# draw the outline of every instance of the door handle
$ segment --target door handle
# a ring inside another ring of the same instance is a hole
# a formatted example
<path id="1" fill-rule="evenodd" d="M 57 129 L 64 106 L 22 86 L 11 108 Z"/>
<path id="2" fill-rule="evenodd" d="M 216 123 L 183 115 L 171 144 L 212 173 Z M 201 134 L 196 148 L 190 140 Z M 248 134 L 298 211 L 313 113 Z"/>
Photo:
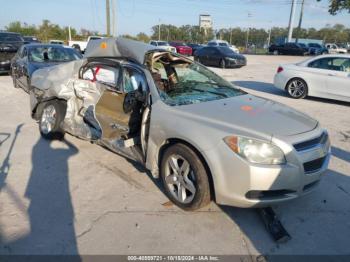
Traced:
<path id="1" fill-rule="evenodd" d="M 328 76 L 336 76 L 336 74 L 330 73 L 328 73 Z"/>

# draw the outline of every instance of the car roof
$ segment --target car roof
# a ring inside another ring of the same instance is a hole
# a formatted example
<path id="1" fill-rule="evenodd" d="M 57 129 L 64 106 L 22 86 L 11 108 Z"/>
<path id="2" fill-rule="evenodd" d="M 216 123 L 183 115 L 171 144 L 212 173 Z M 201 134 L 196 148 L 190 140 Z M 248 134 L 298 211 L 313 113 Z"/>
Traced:
<path id="1" fill-rule="evenodd" d="M 152 45 L 137 41 L 120 37 L 115 38 L 105 38 L 100 40 L 90 41 L 87 46 L 84 56 L 85 58 L 102 57 L 111 57 L 128 58 L 142 64 L 144 63 L 145 55 L 149 52 L 155 50 L 159 50 L 164 51 Z"/>
<path id="2" fill-rule="evenodd" d="M 20 33 L 10 32 L 4 31 L 0 31 L 0 34 L 9 34 L 16 35 L 20 35 Z"/>
<path id="3" fill-rule="evenodd" d="M 346 58 L 350 58 L 350 54 L 327 54 L 323 55 L 320 55 L 314 58 L 322 58 L 333 57 Z"/>
<path id="4" fill-rule="evenodd" d="M 50 48 L 48 47 L 64 48 L 70 48 L 72 47 L 65 46 L 58 44 L 50 44 L 34 43 L 28 43 L 30 44 L 26 44 L 22 46 L 30 48 L 37 47 L 45 47 Z"/>

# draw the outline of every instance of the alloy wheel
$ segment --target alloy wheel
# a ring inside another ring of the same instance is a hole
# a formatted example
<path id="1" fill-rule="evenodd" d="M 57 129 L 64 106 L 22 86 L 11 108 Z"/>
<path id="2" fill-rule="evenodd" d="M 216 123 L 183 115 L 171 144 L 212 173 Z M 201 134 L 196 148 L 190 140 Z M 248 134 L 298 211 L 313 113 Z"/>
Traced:
<path id="1" fill-rule="evenodd" d="M 54 106 L 52 105 L 48 105 L 50 106 L 45 107 L 43 111 L 41 120 L 40 124 L 41 130 L 44 134 L 48 134 L 54 129 L 56 122 L 56 110 Z"/>
<path id="2" fill-rule="evenodd" d="M 190 203 L 193 200 L 196 193 L 196 182 L 194 172 L 190 165 L 188 161 L 181 156 L 173 154 L 174 155 L 170 155 L 166 163 L 165 174 L 165 179 L 166 185 L 174 198 L 181 203 L 186 204 Z"/>
<path id="3" fill-rule="evenodd" d="M 289 95 L 293 97 L 294 98 L 300 98 L 304 96 L 306 91 L 306 84 L 302 81 L 297 79 L 292 81 L 291 81 L 288 86 L 288 91 Z"/>

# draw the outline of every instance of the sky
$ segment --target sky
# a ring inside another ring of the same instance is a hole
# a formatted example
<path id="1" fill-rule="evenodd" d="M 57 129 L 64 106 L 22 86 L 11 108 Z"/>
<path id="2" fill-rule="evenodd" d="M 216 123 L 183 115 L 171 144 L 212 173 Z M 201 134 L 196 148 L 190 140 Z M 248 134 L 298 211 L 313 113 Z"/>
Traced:
<path id="1" fill-rule="evenodd" d="M 199 19 L 199 14 L 206 13 L 211 15 L 214 23 L 214 29 L 234 27 L 246 27 L 268 28 L 272 26 L 288 27 L 289 18 L 292 0 L 116 0 L 116 21 L 117 34 L 129 34 L 134 35 L 140 32 L 151 33 L 151 27 L 159 23 L 179 25 L 189 24 L 197 26 Z M 13 21 L 18 21 L 38 25 L 43 19 L 47 19 L 56 24 L 63 26 L 71 26 L 79 30 L 83 28 L 105 33 L 106 29 L 105 14 L 105 0 L 1 0 L 0 19 L 0 30 Z M 314 0 L 305 0 L 303 27 L 323 28 L 328 24 L 333 25 L 339 22 L 350 28 L 350 13 L 343 12 L 335 16 L 328 14 L 328 0 L 322 0 L 318 2 Z M 298 0 L 294 26 L 297 26 L 300 12 L 301 0 Z"/>

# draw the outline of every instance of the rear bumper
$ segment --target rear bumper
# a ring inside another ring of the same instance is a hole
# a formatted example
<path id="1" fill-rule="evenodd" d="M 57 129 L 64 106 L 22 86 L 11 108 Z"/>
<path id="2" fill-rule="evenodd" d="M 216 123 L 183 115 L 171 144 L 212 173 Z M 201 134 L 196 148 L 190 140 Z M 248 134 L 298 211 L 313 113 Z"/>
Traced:
<path id="1" fill-rule="evenodd" d="M 285 90 L 288 79 L 284 76 L 283 72 L 281 73 L 276 73 L 274 77 L 274 86 L 279 89 L 284 90 Z"/>
<path id="2" fill-rule="evenodd" d="M 177 49 L 177 53 L 182 54 L 180 55 L 184 55 L 191 56 L 192 54 L 192 50 L 183 50 Z"/>

